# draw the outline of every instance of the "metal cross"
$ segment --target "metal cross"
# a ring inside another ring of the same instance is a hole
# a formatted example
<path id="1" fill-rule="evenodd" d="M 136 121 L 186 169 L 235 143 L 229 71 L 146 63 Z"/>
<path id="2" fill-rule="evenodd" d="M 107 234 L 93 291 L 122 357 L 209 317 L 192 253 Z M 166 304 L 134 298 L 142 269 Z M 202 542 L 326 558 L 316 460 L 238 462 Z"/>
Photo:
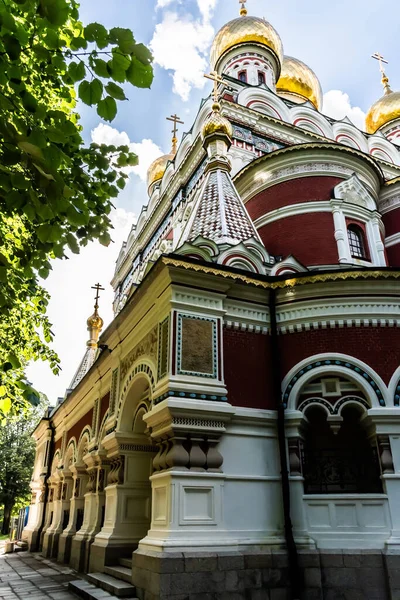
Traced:
<path id="1" fill-rule="evenodd" d="M 378 61 L 380 66 L 380 70 L 383 75 L 385 73 L 384 64 L 389 64 L 387 60 L 385 60 L 383 56 L 378 52 L 376 52 L 376 53 L 372 55 L 372 58 Z"/>
<path id="2" fill-rule="evenodd" d="M 218 102 L 218 84 L 223 83 L 224 83 L 224 80 L 220 77 L 216 71 L 214 71 L 210 74 L 204 74 L 204 77 L 214 82 L 213 97 L 214 95 L 214 102 Z"/>
<path id="3" fill-rule="evenodd" d="M 90 288 L 96 290 L 95 303 L 94 307 L 97 312 L 98 307 L 99 307 L 98 303 L 100 291 L 104 291 L 106 289 L 102 287 L 101 284 L 98 283 L 96 284 Z"/>
<path id="4" fill-rule="evenodd" d="M 175 113 L 175 115 L 171 115 L 171 117 L 167 117 L 166 120 L 171 121 L 174 123 L 174 127 L 172 131 L 174 139 L 176 137 L 178 129 L 177 124 L 184 124 L 184 122 L 180 120 L 180 116 L 179 118 Z"/>
<path id="5" fill-rule="evenodd" d="M 247 14 L 247 10 L 245 6 L 245 5 L 247 2 L 247 0 L 239 0 L 239 4 L 241 4 L 241 8 L 240 12 L 241 16 L 246 16 Z"/>

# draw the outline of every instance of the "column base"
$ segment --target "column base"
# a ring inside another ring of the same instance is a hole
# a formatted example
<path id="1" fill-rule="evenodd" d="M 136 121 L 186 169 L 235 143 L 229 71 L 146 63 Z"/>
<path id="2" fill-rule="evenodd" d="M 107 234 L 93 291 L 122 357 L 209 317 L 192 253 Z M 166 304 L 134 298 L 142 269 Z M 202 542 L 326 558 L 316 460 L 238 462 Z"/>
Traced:
<path id="1" fill-rule="evenodd" d="M 124 542 L 120 540 L 108 540 L 105 544 L 103 540 L 95 540 L 91 546 L 90 552 L 89 571 L 92 572 L 103 572 L 105 566 L 112 566 L 118 564 L 119 558 L 131 558 L 133 552 L 138 549 L 138 544 L 127 541 Z"/>
<path id="2" fill-rule="evenodd" d="M 71 533 L 64 534 L 64 533 L 60 535 L 58 546 L 58 553 L 57 560 L 58 562 L 68 564 L 70 560 L 72 543 L 73 538 L 75 534 Z"/>
<path id="3" fill-rule="evenodd" d="M 90 546 L 93 541 L 93 538 L 86 536 L 82 536 L 78 537 L 78 539 L 75 535 L 72 539 L 71 546 L 70 558 L 69 563 L 72 568 L 79 572 L 87 572 L 88 560 L 87 560 L 90 549 Z"/>

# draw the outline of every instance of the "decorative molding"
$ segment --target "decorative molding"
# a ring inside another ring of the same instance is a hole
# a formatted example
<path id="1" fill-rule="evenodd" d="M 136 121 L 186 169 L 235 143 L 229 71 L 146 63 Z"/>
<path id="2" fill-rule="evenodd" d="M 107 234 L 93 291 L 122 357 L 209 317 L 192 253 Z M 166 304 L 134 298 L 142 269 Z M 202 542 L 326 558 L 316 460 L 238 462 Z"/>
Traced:
<path id="1" fill-rule="evenodd" d="M 170 338 L 169 331 L 170 333 L 170 320 L 169 315 L 165 320 L 159 323 L 158 330 L 158 334 L 159 338 L 158 343 L 158 357 L 157 364 L 158 380 L 159 380 L 166 376 L 169 370 Z"/>
<path id="2" fill-rule="evenodd" d="M 397 244 L 400 243 L 400 232 L 390 236 L 385 239 L 385 247 L 387 247 L 387 248 Z"/>
<path id="3" fill-rule="evenodd" d="M 204 400 L 211 401 L 228 402 L 228 396 L 212 395 L 201 393 L 197 393 L 180 391 L 176 390 L 169 390 L 169 391 L 161 395 L 154 399 L 154 405 L 158 404 L 167 398 L 172 397 Z"/>
<path id="4" fill-rule="evenodd" d="M 358 366 L 348 361 L 330 359 L 332 360 L 320 360 L 312 362 L 295 373 L 283 391 L 282 398 L 284 406 L 286 409 L 291 391 L 300 378 L 311 371 L 316 368 L 323 367 L 333 368 L 337 366 L 356 373 L 364 378 L 365 382 L 371 387 L 381 406 L 386 406 L 386 404 L 381 390 L 380 390 L 378 385 L 372 377 L 365 371 Z"/>
<path id="5" fill-rule="evenodd" d="M 361 405 L 367 410 L 371 408 L 366 400 L 357 396 L 350 395 L 352 396 L 346 396 L 340 399 L 334 404 L 332 404 L 328 401 L 322 398 L 316 397 L 305 400 L 300 403 L 297 409 L 302 412 L 311 405 L 317 404 L 325 407 L 329 414 L 333 416 L 339 415 L 341 414 L 341 410 L 345 404 L 350 403 L 356 403 Z"/>
<path id="6" fill-rule="evenodd" d="M 156 325 L 129 353 L 121 362 L 120 370 L 121 374 L 121 381 L 123 381 L 132 365 L 140 358 L 144 357 L 152 359 L 156 364 L 157 358 L 158 329 Z"/>
<path id="7" fill-rule="evenodd" d="M 112 371 L 111 387 L 110 391 L 109 414 L 110 416 L 114 414 L 115 408 L 117 404 L 118 397 L 119 379 L 119 367 L 118 367 Z"/>
<path id="8" fill-rule="evenodd" d="M 250 323 L 237 321 L 232 321 L 224 319 L 224 327 L 235 330 L 240 331 L 264 335 L 268 335 L 269 331 L 269 327 L 262 327 L 259 325 L 255 325 Z"/>
<path id="9" fill-rule="evenodd" d="M 218 319 L 209 317 L 204 317 L 191 314 L 177 313 L 177 374 L 207 378 L 218 378 L 218 356 L 217 333 Z M 184 319 L 206 323 L 211 323 L 212 329 L 211 328 L 210 350 L 212 353 L 211 362 L 212 364 L 210 372 L 192 371 L 184 369 L 183 365 L 185 358 L 183 355 L 183 323 Z"/>

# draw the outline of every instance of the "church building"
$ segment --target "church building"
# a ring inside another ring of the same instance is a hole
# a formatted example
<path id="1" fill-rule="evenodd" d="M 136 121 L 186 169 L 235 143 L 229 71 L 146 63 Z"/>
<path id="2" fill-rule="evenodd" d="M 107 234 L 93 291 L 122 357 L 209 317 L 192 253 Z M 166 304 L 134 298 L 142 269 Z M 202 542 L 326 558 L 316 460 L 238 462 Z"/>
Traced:
<path id="1" fill-rule="evenodd" d="M 346 117 L 340 122 L 322 114 L 322 88 L 315 73 L 299 59 L 285 55 L 279 33 L 263 18 L 250 16 L 243 1 L 239 16 L 223 26 L 214 39 L 210 58 L 214 91 L 200 106 L 193 125 L 178 144 L 176 114 L 171 152 L 155 161 L 148 170 L 148 199 L 119 254 L 113 279 L 115 319 L 104 331 L 96 294 L 95 312 L 88 320 L 89 339 L 84 357 L 63 399 L 45 415 L 33 434 L 37 445 L 29 521 L 22 535 L 29 547 L 87 574 L 88 581 L 70 584 L 75 593 L 95 598 L 96 585 L 121 597 L 157 600 L 399 599 L 400 586 L 400 92 L 392 91 L 379 54 L 384 92 L 367 114 L 364 132 Z"/>

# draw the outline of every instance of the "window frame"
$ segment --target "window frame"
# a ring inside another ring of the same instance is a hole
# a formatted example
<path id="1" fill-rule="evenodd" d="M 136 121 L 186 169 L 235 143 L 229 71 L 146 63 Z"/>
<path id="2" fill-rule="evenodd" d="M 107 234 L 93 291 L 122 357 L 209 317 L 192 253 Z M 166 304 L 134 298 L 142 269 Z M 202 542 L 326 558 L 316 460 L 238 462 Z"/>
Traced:
<path id="1" fill-rule="evenodd" d="M 266 85 L 266 77 L 265 72 L 258 70 L 258 85 Z M 260 79 L 261 77 L 262 81 L 260 81 Z"/>
<path id="2" fill-rule="evenodd" d="M 238 80 L 244 83 L 248 83 L 247 70 L 245 69 L 246 70 L 239 71 L 238 74 Z M 244 76 L 244 79 L 241 78 L 241 76 Z"/>
<path id="3" fill-rule="evenodd" d="M 347 235 L 351 257 L 355 259 L 368 261 L 369 259 L 367 252 L 367 247 L 365 237 L 365 233 L 361 227 L 353 223 L 349 223 L 347 227 Z"/>

